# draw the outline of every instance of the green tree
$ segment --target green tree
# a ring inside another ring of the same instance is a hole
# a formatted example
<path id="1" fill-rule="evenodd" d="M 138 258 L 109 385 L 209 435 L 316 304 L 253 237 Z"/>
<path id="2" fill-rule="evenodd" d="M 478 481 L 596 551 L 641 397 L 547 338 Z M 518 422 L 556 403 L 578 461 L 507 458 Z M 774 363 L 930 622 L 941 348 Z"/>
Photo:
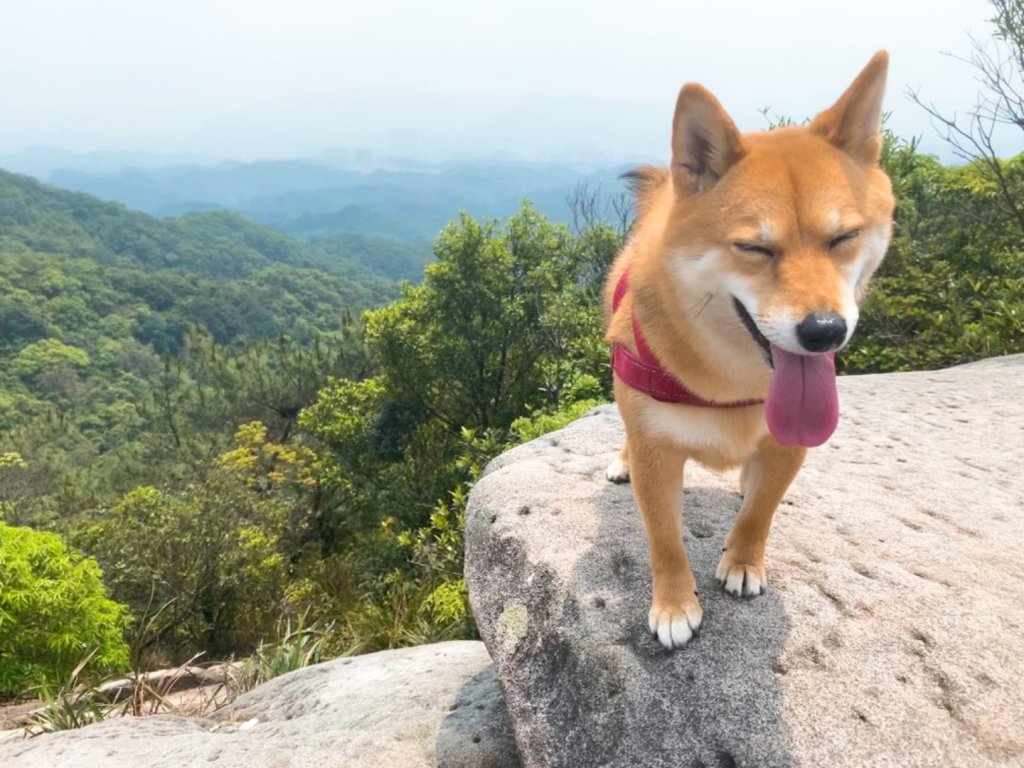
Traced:
<path id="1" fill-rule="evenodd" d="M 128 664 L 128 649 L 122 637 L 127 617 L 125 608 L 107 597 L 96 561 L 67 548 L 56 534 L 0 524 L 0 696 L 13 696 L 30 687 L 61 684 L 84 658 L 93 653 L 89 669 L 94 673 L 125 671 Z"/>
<path id="2" fill-rule="evenodd" d="M 34 377 L 57 368 L 65 366 L 82 369 L 87 367 L 90 362 L 89 355 L 83 350 L 63 343 L 57 339 L 47 338 L 30 344 L 23 348 L 12 361 L 10 370 L 14 374 L 25 378 Z"/>
<path id="3" fill-rule="evenodd" d="M 435 245 L 436 264 L 429 265 L 422 285 L 406 287 L 401 301 L 367 314 L 367 340 L 393 396 L 453 428 L 504 428 L 525 410 L 547 407 L 558 409 L 564 392 L 574 381 L 591 396 L 601 391 L 604 361 L 599 353 L 599 341 L 573 349 L 580 340 L 602 336 L 599 309 L 584 288 L 583 274 L 591 253 L 563 226 L 553 225 L 527 205 L 501 228 L 494 221 L 482 225 L 465 215 L 443 231 Z M 562 364 L 566 357 L 575 357 L 572 371 Z"/>
<path id="4" fill-rule="evenodd" d="M 313 512 L 310 502 L 316 485 L 308 470 L 309 452 L 266 441 L 266 426 L 254 422 L 237 430 L 235 448 L 221 455 L 202 481 L 175 493 L 141 486 L 126 494 L 107 514 L 76 529 L 75 540 L 103 564 L 114 596 L 132 607 L 142 622 L 134 632 L 144 643 L 186 658 L 199 649 L 215 657 L 249 651 L 272 632 L 277 620 L 288 611 L 287 587 L 309 538 Z"/>
<path id="5" fill-rule="evenodd" d="M 602 276 L 594 264 L 606 264 L 622 242 L 622 233 L 594 221 L 578 232 L 551 223 L 527 205 L 506 223 L 480 223 L 464 215 L 445 229 L 435 244 L 435 258 L 419 286 L 406 286 L 399 301 L 366 314 L 367 346 L 378 375 L 360 382 L 342 378 L 332 380 L 300 418 L 300 427 L 318 440 L 316 467 L 324 489 L 322 527 L 329 551 L 351 565 L 355 595 L 343 607 L 342 632 L 350 648 L 364 650 L 472 634 L 462 573 L 462 518 L 469 487 L 489 459 L 521 438 L 512 423 L 537 425 L 585 399 L 607 397 L 609 353 L 602 341 L 599 295 Z"/>

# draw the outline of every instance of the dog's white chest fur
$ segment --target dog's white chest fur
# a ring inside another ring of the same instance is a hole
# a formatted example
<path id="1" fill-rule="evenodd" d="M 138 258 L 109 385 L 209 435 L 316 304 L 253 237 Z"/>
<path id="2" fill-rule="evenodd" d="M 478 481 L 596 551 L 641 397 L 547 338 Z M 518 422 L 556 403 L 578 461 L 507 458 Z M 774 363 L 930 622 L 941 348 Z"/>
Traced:
<path id="1" fill-rule="evenodd" d="M 762 405 L 733 408 L 716 408 L 688 406 L 649 400 L 639 409 L 642 429 L 653 437 L 668 440 L 684 449 L 696 460 L 715 468 L 724 468 L 740 464 L 756 450 L 757 443 L 768 434 Z"/>

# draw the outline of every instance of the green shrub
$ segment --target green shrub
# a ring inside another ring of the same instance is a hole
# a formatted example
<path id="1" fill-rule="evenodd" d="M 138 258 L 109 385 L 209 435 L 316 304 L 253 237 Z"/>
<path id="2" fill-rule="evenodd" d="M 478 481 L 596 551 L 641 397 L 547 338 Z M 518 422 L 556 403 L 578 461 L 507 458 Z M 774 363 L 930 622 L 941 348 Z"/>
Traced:
<path id="1" fill-rule="evenodd" d="M 243 663 L 238 679 L 237 686 L 239 693 L 247 691 L 276 677 L 324 661 L 324 648 L 332 633 L 333 626 L 329 624 L 321 625 L 315 622 L 309 626 L 305 626 L 305 616 L 298 616 L 294 629 L 289 618 L 278 628 L 279 640 L 271 643 L 261 642 L 254 654 Z"/>
<path id="2" fill-rule="evenodd" d="M 565 427 L 574 421 L 582 417 L 591 410 L 602 404 L 603 400 L 593 399 L 585 399 L 570 404 L 555 413 L 541 412 L 521 417 L 512 422 L 511 429 L 514 437 L 520 443 L 524 443 L 548 433 Z"/>
<path id="3" fill-rule="evenodd" d="M 84 657 L 93 654 L 90 666 L 92 673 L 124 670 L 128 664 L 128 649 L 122 638 L 127 617 L 125 607 L 107 598 L 97 562 L 65 547 L 58 535 L 0 524 L 0 697 L 15 695 L 30 687 L 58 684 L 69 677 Z"/>
<path id="4" fill-rule="evenodd" d="M 83 673 L 98 649 L 94 650 L 82 660 L 71 673 L 70 677 L 61 683 L 57 689 L 51 691 L 49 683 L 40 686 L 39 694 L 44 702 L 43 707 L 34 713 L 23 726 L 30 735 L 35 735 L 79 728 L 104 720 L 113 707 L 107 696 L 96 687 L 82 684 Z"/>
<path id="5" fill-rule="evenodd" d="M 869 373 L 935 369 L 990 357 L 1024 352 L 1024 254 L 1021 224 L 1003 212 L 1001 188 L 990 177 L 991 168 L 980 160 L 954 167 L 943 166 L 933 157 L 919 153 L 915 142 L 906 142 L 889 135 L 883 154 L 883 165 L 891 177 L 897 201 L 892 243 L 862 307 L 861 319 L 850 346 L 838 356 L 843 373 Z M 1001 163 L 1005 192 L 1024 201 L 1024 153 Z"/>

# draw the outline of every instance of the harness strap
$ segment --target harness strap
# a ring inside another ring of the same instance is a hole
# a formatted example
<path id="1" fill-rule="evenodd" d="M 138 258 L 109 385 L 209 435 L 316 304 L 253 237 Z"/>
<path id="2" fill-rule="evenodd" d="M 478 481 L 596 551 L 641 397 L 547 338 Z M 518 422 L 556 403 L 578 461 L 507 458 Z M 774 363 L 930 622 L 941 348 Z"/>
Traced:
<path id="1" fill-rule="evenodd" d="M 622 381 L 632 388 L 642 392 L 661 402 L 677 403 L 700 407 L 723 408 L 741 407 L 762 404 L 764 400 L 756 399 L 725 403 L 705 400 L 688 389 L 677 379 L 663 368 L 643 337 L 635 310 L 632 314 L 632 327 L 637 354 L 619 344 L 612 344 L 612 368 Z M 628 289 L 628 270 L 623 272 L 613 292 L 613 311 L 617 310 Z"/>

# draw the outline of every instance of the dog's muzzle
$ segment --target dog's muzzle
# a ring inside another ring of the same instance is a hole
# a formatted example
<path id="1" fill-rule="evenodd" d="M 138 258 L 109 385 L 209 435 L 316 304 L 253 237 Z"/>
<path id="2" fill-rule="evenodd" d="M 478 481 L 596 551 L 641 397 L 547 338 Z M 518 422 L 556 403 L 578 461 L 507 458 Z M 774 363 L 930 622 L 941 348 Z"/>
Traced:
<path id="1" fill-rule="evenodd" d="M 736 311 L 744 326 L 752 338 L 760 347 L 767 363 L 770 368 L 774 368 L 774 364 L 768 339 L 762 334 L 750 314 L 740 300 L 733 296 L 734 306 Z"/>

